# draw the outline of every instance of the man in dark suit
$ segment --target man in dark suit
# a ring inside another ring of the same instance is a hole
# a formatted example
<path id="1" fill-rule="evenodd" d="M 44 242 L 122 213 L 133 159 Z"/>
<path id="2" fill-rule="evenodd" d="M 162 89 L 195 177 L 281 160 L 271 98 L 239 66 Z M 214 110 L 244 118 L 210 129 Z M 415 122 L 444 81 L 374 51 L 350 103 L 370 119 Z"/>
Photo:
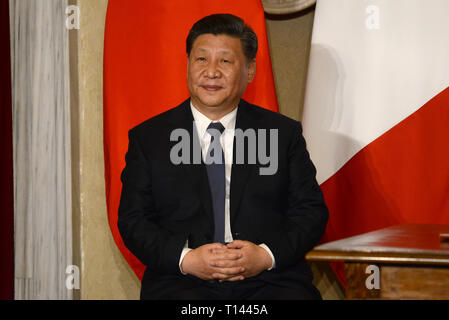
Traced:
<path id="1" fill-rule="evenodd" d="M 315 177 L 316 171 L 307 152 L 300 123 L 284 116 L 253 105 L 241 99 L 248 83 L 254 79 L 256 68 L 257 36 L 240 18 L 231 15 L 221 14 L 204 17 L 193 26 L 187 38 L 188 86 L 191 97 L 179 106 L 150 119 L 130 130 L 126 166 L 122 174 L 123 187 L 119 210 L 118 226 L 126 246 L 147 268 L 142 280 L 141 299 L 320 299 L 320 294 L 312 284 L 312 274 L 303 256 L 318 242 L 324 232 L 328 217 L 328 212 Z M 189 139 L 181 142 L 183 136 Z"/>

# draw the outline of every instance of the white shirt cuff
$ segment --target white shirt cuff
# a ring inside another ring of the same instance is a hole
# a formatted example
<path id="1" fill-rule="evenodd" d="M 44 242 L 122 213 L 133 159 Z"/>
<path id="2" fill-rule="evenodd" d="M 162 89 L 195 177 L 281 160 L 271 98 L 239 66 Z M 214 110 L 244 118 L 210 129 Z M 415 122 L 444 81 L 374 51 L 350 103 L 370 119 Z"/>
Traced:
<path id="1" fill-rule="evenodd" d="M 263 248 L 268 252 L 271 257 L 272 261 L 272 266 L 268 269 L 267 269 L 268 271 L 273 269 L 274 267 L 275 269 L 275 260 L 274 256 L 268 246 L 263 243 L 259 245 L 259 246 Z"/>
<path id="2" fill-rule="evenodd" d="M 188 248 L 188 242 L 186 242 L 186 244 L 183 249 L 179 260 L 179 267 L 180 271 L 183 275 L 187 275 L 188 274 L 184 273 L 181 267 L 182 262 L 185 256 L 188 252 L 192 250 L 191 248 Z"/>

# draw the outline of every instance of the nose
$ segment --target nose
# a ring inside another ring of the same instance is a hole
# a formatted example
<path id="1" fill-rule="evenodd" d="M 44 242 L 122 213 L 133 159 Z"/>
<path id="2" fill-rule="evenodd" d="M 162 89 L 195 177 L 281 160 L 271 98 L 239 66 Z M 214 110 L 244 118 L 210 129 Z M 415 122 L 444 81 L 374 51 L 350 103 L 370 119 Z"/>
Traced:
<path id="1" fill-rule="evenodd" d="M 221 73 L 218 67 L 218 63 L 214 61 L 211 61 L 207 66 L 206 70 L 205 71 L 205 76 L 211 79 L 219 78 L 221 74 Z"/>

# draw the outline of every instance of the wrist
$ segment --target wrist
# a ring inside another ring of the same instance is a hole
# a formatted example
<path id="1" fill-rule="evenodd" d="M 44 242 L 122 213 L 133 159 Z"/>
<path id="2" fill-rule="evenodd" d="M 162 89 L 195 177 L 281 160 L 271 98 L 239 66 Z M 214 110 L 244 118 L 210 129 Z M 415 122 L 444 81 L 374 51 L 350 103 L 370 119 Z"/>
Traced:
<path id="1" fill-rule="evenodd" d="M 273 255 L 273 254 L 269 248 L 266 244 L 262 243 L 263 244 L 258 245 L 262 248 L 267 252 L 270 258 L 268 264 L 268 268 L 265 270 L 273 270 L 271 269 L 275 268 L 275 259 Z"/>
<path id="2" fill-rule="evenodd" d="M 193 250 L 188 250 L 190 251 L 186 252 L 181 263 L 180 267 L 183 274 L 190 274 L 191 267 L 190 269 L 192 253 Z"/>
<path id="3" fill-rule="evenodd" d="M 267 270 L 271 269 L 272 267 L 273 262 L 271 257 L 269 253 L 262 247 L 260 247 L 262 255 L 262 259 L 263 263 L 264 271 Z"/>

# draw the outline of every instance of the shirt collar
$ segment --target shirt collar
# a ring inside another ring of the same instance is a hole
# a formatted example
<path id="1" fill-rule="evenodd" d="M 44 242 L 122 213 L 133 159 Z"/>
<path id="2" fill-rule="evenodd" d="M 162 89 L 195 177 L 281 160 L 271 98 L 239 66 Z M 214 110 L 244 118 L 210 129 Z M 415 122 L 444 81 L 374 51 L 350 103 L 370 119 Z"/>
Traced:
<path id="1" fill-rule="evenodd" d="M 190 102 L 190 105 L 193 116 L 198 132 L 199 137 L 203 137 L 206 133 L 207 128 L 211 122 L 221 122 L 225 129 L 225 132 L 230 130 L 234 130 L 235 128 L 236 117 L 238 106 L 220 119 L 215 121 L 211 120 L 203 114 Z"/>

